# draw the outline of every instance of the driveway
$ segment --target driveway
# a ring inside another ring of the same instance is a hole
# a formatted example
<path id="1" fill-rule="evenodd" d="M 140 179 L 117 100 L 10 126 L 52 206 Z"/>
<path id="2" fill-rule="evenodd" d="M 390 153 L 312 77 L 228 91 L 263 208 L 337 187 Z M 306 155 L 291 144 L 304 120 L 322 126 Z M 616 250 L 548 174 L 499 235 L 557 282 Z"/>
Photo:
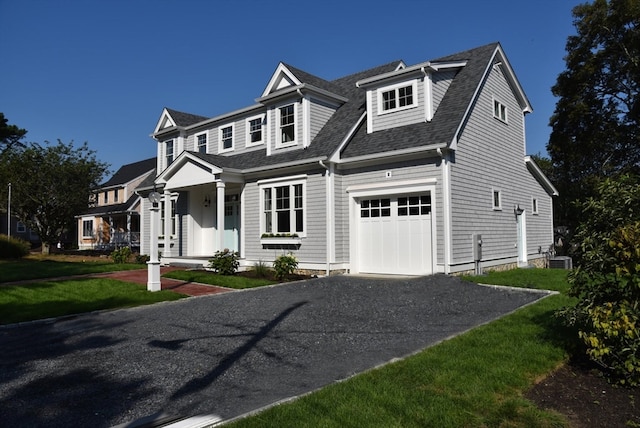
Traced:
<path id="1" fill-rule="evenodd" d="M 478 286 L 442 275 L 409 279 L 376 279 L 347 276 L 338 276 L 251 290 L 199 297 L 138 308 L 88 314 L 69 319 L 0 328 L 0 419 L 15 427 L 59 427 L 78 426 L 109 427 L 161 413 L 186 416 L 205 414 L 227 419 L 312 390 L 422 349 L 504 315 L 545 295 L 536 292 Z"/>

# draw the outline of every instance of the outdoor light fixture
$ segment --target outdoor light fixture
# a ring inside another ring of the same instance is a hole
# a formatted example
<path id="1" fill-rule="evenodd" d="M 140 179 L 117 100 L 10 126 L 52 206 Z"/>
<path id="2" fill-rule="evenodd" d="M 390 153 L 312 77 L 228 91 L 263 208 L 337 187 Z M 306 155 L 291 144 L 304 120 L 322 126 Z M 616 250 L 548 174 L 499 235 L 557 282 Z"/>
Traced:
<path id="1" fill-rule="evenodd" d="M 148 198 L 155 208 L 157 206 L 161 199 L 161 195 L 156 191 L 155 190 L 149 194 Z"/>
<path id="2" fill-rule="evenodd" d="M 204 201 L 203 202 L 203 206 L 205 207 L 209 207 L 211 202 L 209 195 L 205 195 Z"/>
<path id="3" fill-rule="evenodd" d="M 525 210 L 521 208 L 519 204 L 515 206 L 514 207 L 514 212 L 516 216 L 522 215 L 524 211 Z"/>

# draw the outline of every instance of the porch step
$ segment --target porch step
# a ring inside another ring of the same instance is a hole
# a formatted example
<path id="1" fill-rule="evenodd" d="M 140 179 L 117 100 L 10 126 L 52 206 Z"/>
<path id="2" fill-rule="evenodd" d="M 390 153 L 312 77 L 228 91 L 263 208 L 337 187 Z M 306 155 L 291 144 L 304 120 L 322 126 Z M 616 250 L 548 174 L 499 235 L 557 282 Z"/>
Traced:
<path id="1" fill-rule="evenodd" d="M 201 269 L 203 268 L 203 264 L 199 263 L 179 262 L 172 262 L 167 265 L 173 267 L 177 267 L 189 269 Z"/>

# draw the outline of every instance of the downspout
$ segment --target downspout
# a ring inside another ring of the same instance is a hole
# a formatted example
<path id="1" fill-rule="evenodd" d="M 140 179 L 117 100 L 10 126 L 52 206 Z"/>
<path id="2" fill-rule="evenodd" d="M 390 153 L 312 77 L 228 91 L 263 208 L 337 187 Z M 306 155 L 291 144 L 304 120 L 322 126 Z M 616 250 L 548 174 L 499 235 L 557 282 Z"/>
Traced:
<path id="1" fill-rule="evenodd" d="M 326 204 L 325 202 L 326 210 L 326 276 L 330 276 L 330 272 L 331 262 L 333 258 L 334 232 L 334 227 L 333 223 L 334 219 L 333 212 L 334 200 L 333 177 L 333 172 L 334 164 L 330 163 L 328 167 L 322 160 L 319 160 L 319 165 L 327 170 L 325 183 L 326 187 Z"/>

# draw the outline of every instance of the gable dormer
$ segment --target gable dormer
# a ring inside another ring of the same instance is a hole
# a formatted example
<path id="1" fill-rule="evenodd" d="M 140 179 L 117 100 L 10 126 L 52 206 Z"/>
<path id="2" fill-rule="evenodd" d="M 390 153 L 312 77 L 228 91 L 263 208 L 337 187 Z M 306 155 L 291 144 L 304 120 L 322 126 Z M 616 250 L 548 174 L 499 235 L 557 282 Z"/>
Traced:
<path id="1" fill-rule="evenodd" d="M 431 121 L 439 103 L 458 70 L 465 65 L 465 61 L 459 62 L 437 63 L 427 62 L 408 67 L 402 63 L 393 71 L 358 81 L 355 86 L 366 90 L 367 133 L 418 123 Z"/>
<path id="2" fill-rule="evenodd" d="M 266 114 L 266 133 L 267 155 L 287 150 L 303 149 L 309 147 L 315 136 L 327 122 L 333 113 L 349 99 L 341 95 L 342 89 L 336 85 L 330 82 L 283 63 L 279 63 L 261 96 L 255 101 L 267 107 Z"/>

